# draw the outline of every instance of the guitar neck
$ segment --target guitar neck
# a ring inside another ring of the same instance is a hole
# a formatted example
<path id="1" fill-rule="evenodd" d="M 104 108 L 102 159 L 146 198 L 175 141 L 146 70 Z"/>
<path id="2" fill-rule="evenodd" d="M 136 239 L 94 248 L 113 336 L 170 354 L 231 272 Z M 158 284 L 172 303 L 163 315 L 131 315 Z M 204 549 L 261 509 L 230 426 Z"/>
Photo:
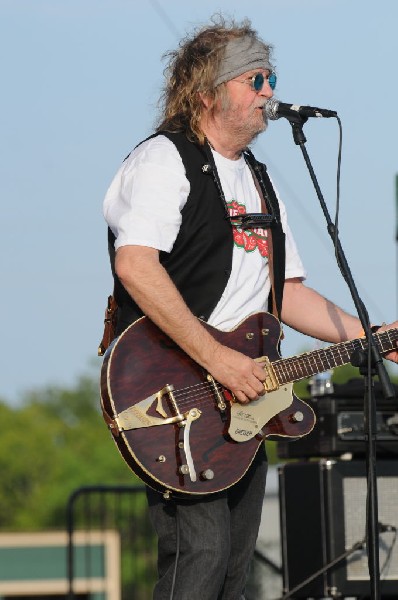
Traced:
<path id="1" fill-rule="evenodd" d="M 325 348 L 305 353 L 301 355 L 278 360 L 273 362 L 272 366 L 278 380 L 279 384 L 291 383 L 337 367 L 349 363 L 355 350 L 364 350 L 367 346 L 365 337 L 329 346 Z M 373 338 L 378 349 L 383 354 L 397 348 L 398 330 L 394 328 L 380 333 L 373 334 Z"/>

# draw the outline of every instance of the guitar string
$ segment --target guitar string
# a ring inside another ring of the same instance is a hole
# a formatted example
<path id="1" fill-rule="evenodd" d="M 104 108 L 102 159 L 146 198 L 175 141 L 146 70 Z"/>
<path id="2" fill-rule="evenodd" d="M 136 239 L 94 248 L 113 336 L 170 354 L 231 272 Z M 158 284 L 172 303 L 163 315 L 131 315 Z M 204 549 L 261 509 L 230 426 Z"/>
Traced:
<path id="1" fill-rule="evenodd" d="M 359 339 L 346 342 L 342 342 L 334 346 L 304 354 L 300 356 L 283 359 L 273 362 L 272 368 L 287 379 L 282 380 L 280 376 L 278 379 L 279 383 L 285 383 L 288 381 L 294 381 L 314 374 L 320 372 L 320 367 L 326 370 L 336 367 L 349 362 L 353 351 L 359 347 L 362 349 L 366 348 L 365 340 Z M 397 330 L 391 329 L 375 336 L 383 353 L 394 349 L 394 343 L 398 338 Z"/>
<path id="2" fill-rule="evenodd" d="M 362 340 L 353 340 L 355 341 L 346 342 L 339 344 L 331 348 L 322 349 L 313 353 L 299 357 L 293 357 L 289 359 L 282 359 L 273 363 L 272 366 L 278 373 L 288 377 L 284 380 L 279 376 L 278 383 L 284 383 L 288 381 L 293 381 L 319 372 L 321 367 L 326 370 L 345 363 L 343 361 L 349 362 L 350 355 L 356 346 L 364 347 Z M 383 351 L 391 350 L 391 332 L 383 332 L 380 336 L 379 340 Z M 382 347 L 386 340 L 390 342 L 389 347 Z M 222 390 L 221 385 L 217 388 Z M 300 366 L 300 362 L 304 363 Z"/>
<path id="3" fill-rule="evenodd" d="M 340 343 L 327 348 L 321 349 L 295 357 L 280 359 L 271 363 L 271 367 L 276 373 L 278 384 L 292 382 L 320 372 L 320 367 L 326 370 L 346 363 L 341 361 L 349 362 L 352 352 L 359 346 L 362 350 L 366 345 L 363 338 Z M 214 389 L 214 384 L 223 397 L 224 387 L 217 382 L 212 383 L 205 381 L 183 388 L 173 391 L 174 399 L 179 402 L 179 408 L 191 406 L 194 402 L 207 400 L 217 403 L 217 396 Z M 392 329 L 375 335 L 383 353 L 395 348 L 393 344 L 398 338 L 398 330 Z"/>
<path id="4" fill-rule="evenodd" d="M 179 407 L 187 407 L 198 401 L 209 400 L 217 402 L 217 400 L 213 385 L 208 382 L 201 382 L 201 383 L 184 388 L 178 389 L 173 392 L 174 397 Z M 217 390 L 222 392 L 222 386 L 217 383 Z"/>

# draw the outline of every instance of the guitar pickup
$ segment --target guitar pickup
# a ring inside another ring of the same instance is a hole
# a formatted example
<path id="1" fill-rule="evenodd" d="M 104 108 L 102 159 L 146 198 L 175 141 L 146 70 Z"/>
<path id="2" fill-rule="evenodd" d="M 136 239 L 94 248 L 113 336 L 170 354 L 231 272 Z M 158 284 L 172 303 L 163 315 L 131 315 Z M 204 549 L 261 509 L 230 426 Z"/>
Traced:
<path id="1" fill-rule="evenodd" d="M 275 391 L 279 389 L 280 385 L 273 369 L 272 364 L 267 356 L 263 356 L 255 359 L 256 362 L 265 363 L 263 367 L 266 377 L 265 381 L 263 383 L 265 392 L 271 392 Z"/>

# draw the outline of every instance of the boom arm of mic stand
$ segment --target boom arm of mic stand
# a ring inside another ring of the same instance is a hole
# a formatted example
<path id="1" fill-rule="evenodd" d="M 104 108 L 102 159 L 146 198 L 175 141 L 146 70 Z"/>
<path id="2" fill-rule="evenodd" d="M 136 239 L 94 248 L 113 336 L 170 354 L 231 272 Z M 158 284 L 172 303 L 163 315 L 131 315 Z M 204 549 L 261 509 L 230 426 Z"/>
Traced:
<path id="1" fill-rule="evenodd" d="M 327 230 L 333 241 L 340 270 L 348 286 L 367 339 L 367 363 L 364 408 L 366 419 L 365 424 L 368 438 L 367 453 L 368 505 L 367 533 L 368 537 L 368 564 L 371 583 L 371 600 L 380 600 L 380 576 L 378 542 L 378 511 L 376 465 L 376 414 L 372 371 L 376 370 L 383 388 L 383 395 L 387 398 L 394 397 L 394 392 L 379 351 L 373 339 L 368 313 L 359 295 L 353 279 L 336 230 L 330 216 L 305 146 L 306 139 L 302 129 L 307 119 L 297 115 L 287 117 L 291 125 L 294 141 L 301 149 L 327 223 Z"/>

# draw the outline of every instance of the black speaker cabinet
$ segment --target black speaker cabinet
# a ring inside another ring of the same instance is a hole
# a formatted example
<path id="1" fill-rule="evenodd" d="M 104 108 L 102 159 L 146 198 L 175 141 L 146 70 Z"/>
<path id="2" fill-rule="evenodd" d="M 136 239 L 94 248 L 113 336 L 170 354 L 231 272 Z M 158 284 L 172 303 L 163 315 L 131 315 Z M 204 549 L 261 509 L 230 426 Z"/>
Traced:
<path id="1" fill-rule="evenodd" d="M 279 490 L 283 578 L 284 593 L 290 591 L 309 577 L 364 539 L 366 526 L 366 474 L 364 461 L 337 461 L 324 459 L 317 462 L 289 463 L 279 468 Z M 398 545 L 394 544 L 398 525 L 398 464 L 394 461 L 379 461 L 377 466 L 378 512 L 380 523 L 392 529 L 379 534 L 380 590 L 382 598 L 398 598 Z M 366 549 L 355 552 L 294 594 L 293 598 L 338 598 L 354 596 L 370 596 L 370 582 Z"/>

